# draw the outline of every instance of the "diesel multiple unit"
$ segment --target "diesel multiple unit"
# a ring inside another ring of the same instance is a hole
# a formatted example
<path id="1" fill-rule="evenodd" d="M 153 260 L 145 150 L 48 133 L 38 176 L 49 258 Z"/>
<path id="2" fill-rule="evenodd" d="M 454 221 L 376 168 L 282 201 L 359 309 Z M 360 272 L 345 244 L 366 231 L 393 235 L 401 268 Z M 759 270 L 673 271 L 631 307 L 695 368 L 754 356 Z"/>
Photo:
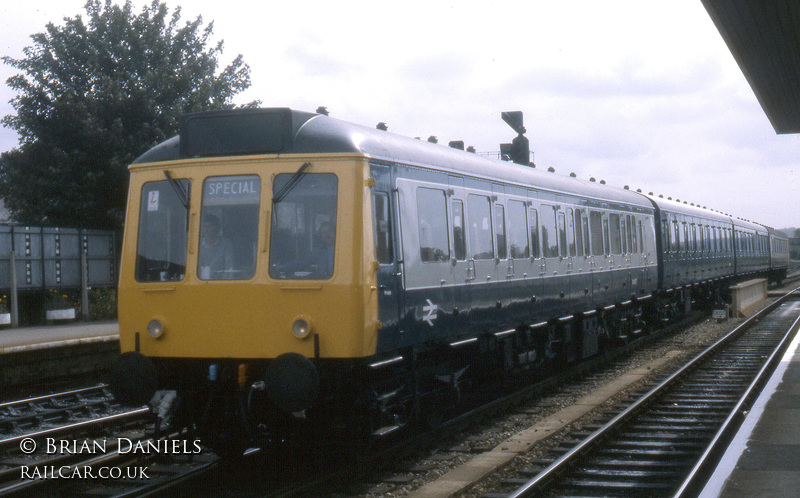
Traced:
<path id="1" fill-rule="evenodd" d="M 156 391 L 174 393 L 175 423 L 194 425 L 221 451 L 237 451 L 246 444 L 324 430 L 381 435 L 456 404 L 465 389 L 482 379 L 509 376 L 545 376 L 557 368 L 612 347 L 689 308 L 694 301 L 721 301 L 730 282 L 759 275 L 781 280 L 788 266 L 788 239 L 770 228 L 692 205 L 547 172 L 336 120 L 327 116 L 280 108 L 221 111 L 186 115 L 179 135 L 147 151 L 133 163 L 119 289 L 121 356 L 112 371 L 112 386 L 119 401 L 130 404 L 147 403 Z"/>

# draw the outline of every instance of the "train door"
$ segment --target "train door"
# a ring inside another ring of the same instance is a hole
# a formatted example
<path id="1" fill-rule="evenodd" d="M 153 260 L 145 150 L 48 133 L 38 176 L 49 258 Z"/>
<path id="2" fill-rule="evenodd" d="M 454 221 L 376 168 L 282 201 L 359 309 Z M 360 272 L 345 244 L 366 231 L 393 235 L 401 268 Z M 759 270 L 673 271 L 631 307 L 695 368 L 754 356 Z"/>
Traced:
<path id="1" fill-rule="evenodd" d="M 560 228 L 564 223 L 564 214 L 559 212 L 558 207 L 553 203 L 545 201 L 539 205 L 539 218 L 542 255 L 539 274 L 541 278 L 541 292 L 544 304 L 549 314 L 554 316 L 560 313 L 559 308 L 562 300 L 560 296 L 565 290 L 563 286 L 566 265 L 560 251 Z M 564 250 L 566 250 L 566 244 L 563 244 Z"/>
<path id="2" fill-rule="evenodd" d="M 579 207 L 568 209 L 568 216 L 571 220 L 575 238 L 575 255 L 572 269 L 575 286 L 576 297 L 584 303 L 584 307 L 588 309 L 588 305 L 591 300 L 592 278 L 591 257 L 590 238 L 588 212 L 586 209 Z"/>
<path id="3" fill-rule="evenodd" d="M 456 330 L 466 331 L 469 326 L 469 318 L 471 303 L 470 286 L 475 278 L 475 267 L 470 262 L 470 257 L 468 250 L 466 200 L 467 196 L 463 184 L 463 178 L 451 176 L 449 180 L 450 189 L 448 197 L 452 247 L 450 258 L 448 281 L 452 287 L 453 307 L 453 321 Z"/>
<path id="4" fill-rule="evenodd" d="M 450 276 L 451 256 L 449 222 L 448 215 L 449 185 L 401 178 L 397 182 L 398 189 L 403 269 L 404 277 L 404 314 L 408 319 L 409 325 L 402 340 L 404 344 L 415 344 L 438 339 L 445 339 L 455 332 L 451 329 L 453 313 L 452 283 L 448 280 Z"/>
<path id="5" fill-rule="evenodd" d="M 491 328 L 494 316 L 493 310 L 496 300 L 492 291 L 496 273 L 496 269 L 493 219 L 492 212 L 492 194 L 488 191 L 468 191 L 466 198 L 467 218 L 467 268 L 470 281 L 471 313 L 471 326 L 478 330 L 485 330 Z"/>
<path id="6" fill-rule="evenodd" d="M 389 168 L 372 166 L 371 176 L 377 180 L 372 192 L 372 206 L 375 259 L 377 264 L 378 304 L 378 318 L 381 324 L 379 335 L 379 351 L 398 348 L 397 339 L 400 335 L 402 306 L 403 300 L 402 259 L 399 246 L 399 225 L 397 221 L 397 197 L 392 187 L 393 183 Z"/>

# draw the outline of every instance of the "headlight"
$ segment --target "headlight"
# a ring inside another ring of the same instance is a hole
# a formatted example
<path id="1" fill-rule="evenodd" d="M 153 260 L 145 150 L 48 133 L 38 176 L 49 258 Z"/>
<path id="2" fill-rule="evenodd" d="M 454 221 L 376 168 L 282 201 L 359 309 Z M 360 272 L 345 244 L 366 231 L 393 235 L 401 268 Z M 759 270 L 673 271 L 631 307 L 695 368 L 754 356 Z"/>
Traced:
<path id="1" fill-rule="evenodd" d="M 301 317 L 296 318 L 292 326 L 292 330 L 296 338 L 303 339 L 309 336 L 311 332 L 311 325 L 310 321 L 306 318 L 301 316 Z"/>
<path id="2" fill-rule="evenodd" d="M 161 336 L 164 331 L 164 327 L 161 322 L 157 319 L 152 319 L 148 324 L 147 328 L 148 332 L 153 338 L 157 338 Z"/>

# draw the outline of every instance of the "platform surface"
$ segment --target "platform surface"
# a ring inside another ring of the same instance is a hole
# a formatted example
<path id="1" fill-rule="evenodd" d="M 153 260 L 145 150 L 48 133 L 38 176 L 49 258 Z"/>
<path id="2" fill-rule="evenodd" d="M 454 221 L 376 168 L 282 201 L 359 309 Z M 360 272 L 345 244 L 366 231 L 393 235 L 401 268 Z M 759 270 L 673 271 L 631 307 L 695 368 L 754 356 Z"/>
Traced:
<path id="1" fill-rule="evenodd" d="M 11 348 L 52 343 L 91 338 L 97 338 L 118 335 L 119 331 L 118 323 L 114 320 L 104 322 L 78 322 L 61 325 L 53 325 L 19 328 L 8 328 L 0 330 L 0 352 Z"/>
<path id="2" fill-rule="evenodd" d="M 700 496 L 705 498 L 720 497 L 800 497 L 800 334 L 798 334 L 784 355 L 780 365 L 773 374 L 745 420 L 725 455 Z"/>

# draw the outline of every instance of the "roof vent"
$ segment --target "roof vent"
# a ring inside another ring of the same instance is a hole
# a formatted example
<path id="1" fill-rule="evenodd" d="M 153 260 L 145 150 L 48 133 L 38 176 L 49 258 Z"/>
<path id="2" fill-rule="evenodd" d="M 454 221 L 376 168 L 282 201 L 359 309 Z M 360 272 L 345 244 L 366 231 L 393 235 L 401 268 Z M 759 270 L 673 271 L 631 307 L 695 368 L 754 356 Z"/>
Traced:
<path id="1" fill-rule="evenodd" d="M 450 141 L 448 145 L 449 145 L 449 147 L 461 150 L 464 150 L 465 146 L 464 141 L 459 140 L 457 141 Z"/>
<path id="2" fill-rule="evenodd" d="M 321 106 L 317 108 L 316 113 L 322 115 L 328 116 L 329 114 L 327 107 L 323 106 Z"/>
<path id="3" fill-rule="evenodd" d="M 435 136 L 432 135 L 428 137 L 427 141 L 430 143 L 437 144 L 438 142 L 438 138 Z"/>
<path id="4" fill-rule="evenodd" d="M 571 172 L 569 176 L 573 178 L 577 178 L 575 177 L 577 176 L 575 172 Z"/>
<path id="5" fill-rule="evenodd" d="M 376 129 L 383 131 L 388 131 L 388 125 L 384 122 L 380 122 L 376 125 Z"/>
<path id="6" fill-rule="evenodd" d="M 555 168 L 551 166 L 552 167 L 548 167 L 548 172 L 555 172 Z"/>

